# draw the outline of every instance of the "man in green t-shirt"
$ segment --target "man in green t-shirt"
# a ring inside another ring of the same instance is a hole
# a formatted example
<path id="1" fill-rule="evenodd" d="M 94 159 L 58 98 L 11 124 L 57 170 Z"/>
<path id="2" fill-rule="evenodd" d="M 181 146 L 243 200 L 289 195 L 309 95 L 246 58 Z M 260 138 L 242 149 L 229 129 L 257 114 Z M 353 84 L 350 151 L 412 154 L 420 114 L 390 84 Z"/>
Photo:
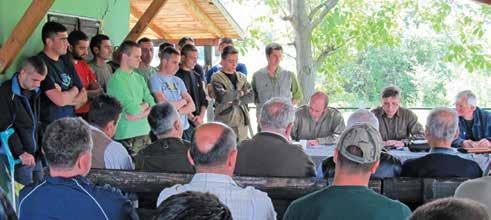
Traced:
<path id="1" fill-rule="evenodd" d="M 284 217 L 285 220 L 301 219 L 331 219 L 356 220 L 360 219 L 369 220 L 373 219 L 396 220 L 405 220 L 411 213 L 410 209 L 405 205 L 398 201 L 392 200 L 369 189 L 368 186 L 370 175 L 376 171 L 379 165 L 380 155 L 383 145 L 382 139 L 378 131 L 373 126 L 366 123 L 358 123 L 344 131 L 340 138 L 334 153 L 334 161 L 336 164 L 334 180 L 332 185 L 303 197 L 293 202 L 288 208 Z"/>

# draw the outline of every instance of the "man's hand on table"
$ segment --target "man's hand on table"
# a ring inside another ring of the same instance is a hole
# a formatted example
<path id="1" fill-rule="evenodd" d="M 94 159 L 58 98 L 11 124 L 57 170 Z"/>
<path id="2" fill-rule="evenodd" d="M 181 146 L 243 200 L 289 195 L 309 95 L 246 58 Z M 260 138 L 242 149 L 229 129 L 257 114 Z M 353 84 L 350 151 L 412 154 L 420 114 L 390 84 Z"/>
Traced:
<path id="1" fill-rule="evenodd" d="M 395 140 L 386 140 L 388 141 L 384 141 L 384 146 L 391 146 L 400 147 L 404 147 L 405 144 L 401 141 Z"/>
<path id="2" fill-rule="evenodd" d="M 307 146 L 311 147 L 314 146 L 318 146 L 319 144 L 319 142 L 315 139 L 311 140 L 307 140 Z"/>

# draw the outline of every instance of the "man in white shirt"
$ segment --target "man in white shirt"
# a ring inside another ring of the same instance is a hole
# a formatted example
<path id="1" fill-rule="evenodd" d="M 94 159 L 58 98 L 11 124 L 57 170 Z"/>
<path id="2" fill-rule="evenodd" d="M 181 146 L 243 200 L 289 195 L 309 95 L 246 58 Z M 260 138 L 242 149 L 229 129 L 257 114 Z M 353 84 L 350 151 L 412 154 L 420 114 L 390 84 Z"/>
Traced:
<path id="1" fill-rule="evenodd" d="M 183 185 L 178 184 L 163 190 L 158 197 L 157 206 L 170 196 L 187 191 L 191 191 L 208 192 L 216 195 L 230 210 L 234 220 L 247 219 L 276 219 L 276 215 L 270 198 L 265 193 L 251 187 L 241 188 L 232 178 L 234 172 L 237 155 L 236 140 L 236 136 L 232 129 L 224 124 L 215 122 L 205 124 L 199 127 L 195 131 L 194 140 L 188 154 L 188 160 L 196 169 L 196 173 L 193 177 L 190 183 Z"/>

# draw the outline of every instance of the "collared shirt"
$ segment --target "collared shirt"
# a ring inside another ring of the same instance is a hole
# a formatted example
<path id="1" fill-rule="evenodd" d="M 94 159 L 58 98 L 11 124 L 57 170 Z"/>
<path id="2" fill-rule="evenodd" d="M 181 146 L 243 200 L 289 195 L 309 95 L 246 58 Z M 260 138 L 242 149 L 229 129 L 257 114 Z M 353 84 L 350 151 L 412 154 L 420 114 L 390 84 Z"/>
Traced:
<path id="1" fill-rule="evenodd" d="M 424 138 L 424 130 L 422 126 L 418 121 L 417 116 L 411 110 L 401 107 L 392 118 L 388 118 L 385 112 L 382 107 L 378 107 L 372 110 L 379 122 L 379 131 L 383 140 L 399 140 L 408 139 L 411 137 Z"/>
<path id="2" fill-rule="evenodd" d="M 327 107 L 327 110 L 323 114 L 318 121 L 313 120 L 309 112 L 309 105 L 304 105 L 299 108 L 296 112 L 294 124 L 292 131 L 292 139 L 297 140 L 311 140 L 315 139 L 321 144 L 334 144 L 338 142 L 339 137 L 344 130 L 345 126 L 344 120 L 341 113 L 335 108 Z"/>
<path id="3" fill-rule="evenodd" d="M 209 192 L 217 196 L 221 202 L 225 204 L 230 210 L 234 220 L 250 219 L 253 220 L 272 219 L 276 219 L 276 213 L 274 210 L 271 199 L 263 192 L 249 186 L 245 188 L 239 187 L 235 181 L 229 176 L 220 174 L 206 173 L 196 173 L 193 177 L 190 183 L 183 185 L 178 184 L 163 190 L 158 197 L 157 208 L 167 197 L 187 191 Z"/>
<path id="4" fill-rule="evenodd" d="M 445 147 L 432 147 L 429 152 L 431 154 L 438 153 L 452 155 L 457 155 L 457 153 L 456 149 L 449 148 Z"/>
<path id="5" fill-rule="evenodd" d="M 483 110 L 477 107 L 473 114 L 473 120 L 472 127 L 469 128 L 463 117 L 459 117 L 459 136 L 453 141 L 452 146 L 455 147 L 461 147 L 464 140 L 480 141 L 482 139 L 486 139 L 491 141 L 491 112 Z M 471 134 L 466 130 L 472 130 Z"/>

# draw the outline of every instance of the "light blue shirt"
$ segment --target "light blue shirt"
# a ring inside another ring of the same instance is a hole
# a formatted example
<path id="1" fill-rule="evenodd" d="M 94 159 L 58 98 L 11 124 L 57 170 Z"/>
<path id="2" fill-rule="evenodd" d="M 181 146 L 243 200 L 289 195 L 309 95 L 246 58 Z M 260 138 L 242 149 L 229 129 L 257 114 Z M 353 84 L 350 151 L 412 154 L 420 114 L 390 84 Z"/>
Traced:
<path id="1" fill-rule="evenodd" d="M 193 177 L 190 183 L 183 185 L 178 184 L 163 190 L 158 197 L 157 206 L 167 198 L 173 195 L 188 191 L 208 192 L 217 196 L 221 202 L 225 204 L 231 211 L 233 219 L 238 220 L 265 220 L 276 219 L 276 213 L 274 210 L 271 200 L 266 193 L 249 186 L 245 188 L 239 187 L 231 177 L 226 175 L 209 173 L 196 173 Z"/>
<path id="2" fill-rule="evenodd" d="M 172 101 L 178 101 L 183 99 L 182 94 L 187 91 L 186 87 L 183 81 L 179 77 L 173 76 L 164 76 L 159 74 L 155 74 L 150 77 L 151 92 L 153 93 L 158 92 L 162 92 L 167 100 Z M 189 124 L 186 114 L 180 114 L 180 119 L 184 130 L 188 129 L 190 125 Z"/>

